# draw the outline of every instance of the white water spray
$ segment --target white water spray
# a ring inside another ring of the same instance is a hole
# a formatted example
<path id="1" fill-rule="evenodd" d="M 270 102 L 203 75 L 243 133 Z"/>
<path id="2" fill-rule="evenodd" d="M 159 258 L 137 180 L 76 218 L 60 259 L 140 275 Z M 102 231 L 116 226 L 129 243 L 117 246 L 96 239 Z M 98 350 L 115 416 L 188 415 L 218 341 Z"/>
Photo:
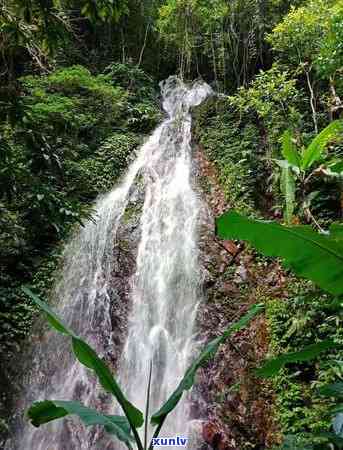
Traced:
<path id="1" fill-rule="evenodd" d="M 132 309 L 129 320 L 128 336 L 124 347 L 118 376 L 122 387 L 131 402 L 144 412 L 146 397 L 146 389 L 150 360 L 153 364 L 151 411 L 155 413 L 176 387 L 188 365 L 193 345 L 194 322 L 199 301 L 198 230 L 202 205 L 192 186 L 191 133 L 191 121 L 190 108 L 200 104 L 212 91 L 205 83 L 196 83 L 189 88 L 175 77 L 171 77 L 161 84 L 164 109 L 169 115 L 141 149 L 121 185 L 99 200 L 96 205 L 96 223 L 89 222 L 67 246 L 61 280 L 56 286 L 55 295 L 58 312 L 76 333 L 83 337 L 103 356 L 109 356 L 114 346 L 110 311 L 111 301 L 111 278 L 114 269 L 113 252 L 117 231 L 126 208 L 135 189 L 138 175 L 145 193 L 144 204 L 140 222 L 140 237 L 135 274 L 132 281 Z M 24 401 L 27 405 L 34 400 L 47 399 L 79 400 L 86 405 L 108 413 L 114 411 L 114 401 L 98 387 L 94 377 L 71 356 L 67 339 L 49 331 L 35 350 L 32 372 Z M 77 421 L 68 419 L 43 426 L 37 430 L 28 425 L 18 433 L 15 446 L 7 448 L 18 450 L 116 450 L 122 447 L 98 429 L 87 431 Z M 186 435 L 188 415 L 187 401 L 183 400 L 165 423 L 163 436 Z"/>

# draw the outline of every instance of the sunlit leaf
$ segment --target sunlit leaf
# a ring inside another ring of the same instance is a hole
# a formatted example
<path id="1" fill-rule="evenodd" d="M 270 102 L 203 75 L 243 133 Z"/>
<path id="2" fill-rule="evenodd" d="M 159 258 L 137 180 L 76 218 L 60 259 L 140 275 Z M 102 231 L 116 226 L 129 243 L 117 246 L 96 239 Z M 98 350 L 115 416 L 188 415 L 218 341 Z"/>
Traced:
<path id="1" fill-rule="evenodd" d="M 27 295 L 43 310 L 50 325 L 57 331 L 65 335 L 70 336 L 75 336 L 74 334 L 60 319 L 48 306 L 45 302 L 43 302 L 35 295 L 32 292 L 29 288 L 23 286 L 22 288 L 23 292 Z"/>
<path id="2" fill-rule="evenodd" d="M 299 443 L 299 439 L 297 436 L 293 435 L 286 435 L 282 444 L 278 449 L 281 450 L 314 450 L 314 448 L 309 444 L 307 444 Z"/>
<path id="3" fill-rule="evenodd" d="M 333 415 L 335 415 L 339 413 L 343 413 L 343 403 L 341 403 L 336 405 L 330 409 L 330 413 Z"/>
<path id="4" fill-rule="evenodd" d="M 75 415 L 79 417 L 85 426 L 90 426 L 99 425 L 104 426 L 107 432 L 114 435 L 123 442 L 131 449 L 131 441 L 133 441 L 133 437 L 130 433 L 130 425 L 125 417 L 119 416 L 104 415 L 93 409 L 87 407 L 76 401 L 44 400 L 46 401 L 37 402 L 32 405 L 28 411 L 28 416 L 35 427 L 42 425 L 57 419 L 62 418 L 68 415 Z"/>
<path id="5" fill-rule="evenodd" d="M 265 255 L 283 258 L 285 266 L 290 268 L 299 276 L 312 280 L 325 290 L 334 295 L 343 295 L 343 242 L 333 239 L 327 235 L 317 233 L 308 226 L 298 226 L 286 227 L 274 222 L 269 222 L 250 219 L 232 211 L 221 216 L 217 221 L 217 234 L 224 239 L 239 239 L 248 241 L 259 251 Z"/>
<path id="6" fill-rule="evenodd" d="M 332 223 L 330 227 L 330 237 L 333 239 L 343 241 L 343 225 L 340 223 Z"/>
<path id="7" fill-rule="evenodd" d="M 339 450 L 343 449 L 343 438 L 339 436 L 338 437 L 335 433 L 325 432 L 320 432 L 322 433 L 317 433 L 312 436 L 316 437 L 323 438 L 327 439 L 327 441 L 335 445 Z"/>
<path id="8" fill-rule="evenodd" d="M 292 165 L 298 167 L 300 167 L 301 160 L 296 146 L 294 142 L 293 143 L 293 138 L 292 134 L 290 130 L 286 130 L 283 135 L 282 138 L 282 154 L 287 161 Z"/>
<path id="9" fill-rule="evenodd" d="M 336 382 L 338 383 L 331 384 L 324 386 L 319 389 L 319 393 L 324 396 L 331 397 L 343 398 L 343 382 Z"/>
<path id="10" fill-rule="evenodd" d="M 301 165 L 303 170 L 307 170 L 315 161 L 319 160 L 323 153 L 328 143 L 338 136 L 343 137 L 343 120 L 336 120 L 329 125 L 316 136 L 310 144 L 305 150 L 302 156 L 302 161 Z"/>
<path id="11" fill-rule="evenodd" d="M 281 177 L 280 184 L 282 193 L 285 199 L 285 209 L 284 216 L 286 224 L 291 224 L 293 216 L 295 205 L 295 182 L 293 174 L 290 167 L 284 167 L 281 172 Z"/>
<path id="12" fill-rule="evenodd" d="M 342 173 L 343 171 L 343 160 L 335 160 L 326 164 L 326 165 L 330 170 L 331 172 L 338 173 Z"/>

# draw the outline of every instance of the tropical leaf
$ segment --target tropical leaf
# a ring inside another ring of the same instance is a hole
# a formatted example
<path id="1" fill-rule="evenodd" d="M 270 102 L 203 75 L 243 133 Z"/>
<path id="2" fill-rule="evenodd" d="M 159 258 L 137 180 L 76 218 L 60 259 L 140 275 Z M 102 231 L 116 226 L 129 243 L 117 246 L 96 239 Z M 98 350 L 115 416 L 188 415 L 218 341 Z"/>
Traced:
<path id="1" fill-rule="evenodd" d="M 46 401 L 41 401 L 33 403 L 27 412 L 27 414 L 33 426 L 38 427 L 51 421 L 62 418 L 69 414 L 63 407 L 58 407 L 55 403 L 51 401 L 45 400 Z"/>
<path id="2" fill-rule="evenodd" d="M 113 435 L 126 444 L 129 449 L 132 449 L 131 443 L 134 439 L 130 433 L 130 425 L 128 421 L 125 417 L 121 416 L 104 415 L 93 409 L 87 407 L 76 401 L 45 400 L 40 402 L 35 402 L 27 412 L 33 426 L 38 427 L 51 421 L 70 415 L 75 415 L 79 417 L 86 427 L 90 426 L 99 425 L 103 426 L 108 433 Z"/>
<path id="3" fill-rule="evenodd" d="M 104 362 L 99 358 L 94 350 L 85 342 L 73 333 L 51 309 L 47 304 L 43 302 L 27 287 L 23 287 L 22 290 L 44 311 L 51 326 L 61 333 L 69 336 L 72 340 L 72 345 L 75 356 L 80 362 L 88 368 L 94 371 L 104 389 L 114 395 L 121 406 L 132 427 L 138 427 L 142 426 L 144 421 L 142 412 L 139 410 L 127 400 L 118 384 L 112 375 L 110 370 Z"/>
<path id="4" fill-rule="evenodd" d="M 304 198 L 302 208 L 305 209 L 311 209 L 313 201 L 317 198 L 320 193 L 319 191 L 312 191 Z"/>
<path id="5" fill-rule="evenodd" d="M 47 320 L 52 327 L 60 333 L 65 335 L 70 336 L 76 337 L 72 331 L 66 326 L 52 310 L 48 307 L 46 303 L 41 301 L 36 295 L 34 295 L 30 289 L 24 286 L 22 288 L 23 292 L 27 295 L 45 312 Z"/>
<path id="6" fill-rule="evenodd" d="M 281 191 L 285 199 L 285 203 L 284 220 L 289 226 L 292 222 L 295 205 L 295 182 L 293 174 L 290 167 L 286 167 L 282 168 L 281 173 L 281 177 L 280 181 Z"/>
<path id="7" fill-rule="evenodd" d="M 273 222 L 269 222 L 250 219 L 232 211 L 221 216 L 217 221 L 217 234 L 224 239 L 239 239 L 248 241 L 259 251 L 265 255 L 283 258 L 286 267 L 291 268 L 297 275 L 313 281 L 326 291 L 334 295 L 343 295 L 343 242 L 335 240 L 326 235 L 317 233 L 308 226 L 298 226 L 286 227 Z"/>
<path id="8" fill-rule="evenodd" d="M 294 165 L 292 166 L 300 167 L 301 161 L 300 156 L 296 147 L 296 146 L 293 141 L 293 136 L 290 130 L 286 130 L 283 134 L 282 139 L 282 154 L 289 164 Z"/>
<path id="9" fill-rule="evenodd" d="M 340 223 L 332 223 L 330 227 L 330 237 L 335 240 L 343 241 L 343 225 Z"/>
<path id="10" fill-rule="evenodd" d="M 328 397 L 332 397 L 343 398 L 343 382 L 339 382 L 337 383 L 331 384 L 324 386 L 319 389 L 319 393 L 324 396 Z"/>
<path id="11" fill-rule="evenodd" d="M 315 437 L 327 439 L 327 441 L 335 445 L 339 450 L 343 449 L 343 438 L 339 436 L 338 437 L 335 433 L 325 432 L 320 432 L 322 433 L 317 433 L 313 435 Z"/>
<path id="12" fill-rule="evenodd" d="M 282 445 L 277 449 L 282 450 L 327 450 L 331 447 L 328 447 L 327 443 L 331 443 L 336 445 L 338 449 L 342 450 L 343 439 L 333 433 L 327 432 L 323 432 L 321 433 L 312 434 L 310 433 L 301 433 L 301 437 L 294 435 L 287 435 Z M 314 440 L 317 443 L 313 443 Z"/>
<path id="13" fill-rule="evenodd" d="M 302 156 L 301 167 L 303 170 L 307 170 L 315 161 L 319 160 L 327 145 L 331 141 L 335 138 L 340 135 L 342 138 L 343 130 L 343 121 L 341 120 L 334 121 L 318 134 L 304 151 Z"/>
<path id="14" fill-rule="evenodd" d="M 343 171 L 343 160 L 336 160 L 338 159 L 331 161 L 328 163 L 326 165 L 331 172 L 338 173 L 342 173 Z"/>
<path id="15" fill-rule="evenodd" d="M 341 404 L 338 404 L 331 408 L 330 411 L 331 414 L 334 415 L 341 413 L 343 413 L 343 403 L 339 403 Z"/>
<path id="16" fill-rule="evenodd" d="M 326 340 L 315 344 L 311 344 L 300 351 L 296 352 L 287 353 L 279 356 L 279 357 L 267 360 L 263 366 L 255 371 L 259 377 L 267 378 L 275 376 L 286 364 L 290 363 L 294 363 L 307 361 L 311 360 L 315 358 L 321 353 L 335 347 L 335 343 L 330 340 Z"/>
<path id="17" fill-rule="evenodd" d="M 206 363 L 210 358 L 214 357 L 220 345 L 234 333 L 245 327 L 256 316 L 263 311 L 264 307 L 260 304 L 253 306 L 241 319 L 229 327 L 223 334 L 223 335 L 211 341 L 204 349 L 188 369 L 183 378 L 176 389 L 172 394 L 167 401 L 151 418 L 151 423 L 160 425 L 169 413 L 174 410 L 181 398 L 184 392 L 188 390 L 193 386 L 195 375 L 198 369 Z"/>
<path id="18" fill-rule="evenodd" d="M 301 443 L 299 441 L 299 437 L 295 435 L 286 435 L 282 444 L 278 449 L 281 450 L 314 450 L 314 449 L 311 444 L 305 443 L 307 444 Z"/>

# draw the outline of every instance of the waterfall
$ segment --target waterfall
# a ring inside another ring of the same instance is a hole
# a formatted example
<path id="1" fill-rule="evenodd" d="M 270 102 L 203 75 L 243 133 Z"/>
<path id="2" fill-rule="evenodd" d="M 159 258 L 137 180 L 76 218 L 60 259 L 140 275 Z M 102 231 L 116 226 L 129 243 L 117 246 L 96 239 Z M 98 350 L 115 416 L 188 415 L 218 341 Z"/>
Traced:
<path id="1" fill-rule="evenodd" d="M 118 379 L 128 399 L 144 412 L 146 397 L 146 387 L 150 362 L 153 366 L 152 378 L 151 411 L 156 411 L 173 391 L 183 375 L 192 354 L 195 317 L 200 296 L 200 273 L 198 261 L 198 233 L 202 203 L 194 189 L 192 178 L 191 127 L 190 107 L 199 105 L 212 91 L 208 85 L 198 82 L 188 87 L 175 76 L 161 83 L 162 102 L 167 117 L 142 147 L 119 186 L 97 200 L 95 221 L 89 221 L 66 246 L 63 269 L 54 290 L 55 308 L 71 328 L 95 348 L 99 355 L 110 361 L 115 344 L 115 331 L 111 319 L 111 303 L 115 294 L 111 281 L 116 265 L 113 250 L 116 244 L 117 233 L 130 200 L 137 194 L 138 184 L 145 195 L 139 225 L 139 241 L 134 275 L 131 280 L 130 293 L 131 308 L 129 316 L 127 337 L 119 363 Z M 34 347 L 32 369 L 27 377 L 27 384 L 23 402 L 27 405 L 36 400 L 47 399 L 80 400 L 86 405 L 104 412 L 118 412 L 115 400 L 101 390 L 92 374 L 75 360 L 71 354 L 68 339 L 48 330 Z M 98 428 L 87 430 L 73 418 L 52 423 L 37 429 L 27 424 L 17 432 L 15 450 L 84 450 L 89 449 L 116 450 L 122 447 Z M 187 435 L 188 408 L 187 399 L 183 400 L 166 422 L 162 436 Z"/>

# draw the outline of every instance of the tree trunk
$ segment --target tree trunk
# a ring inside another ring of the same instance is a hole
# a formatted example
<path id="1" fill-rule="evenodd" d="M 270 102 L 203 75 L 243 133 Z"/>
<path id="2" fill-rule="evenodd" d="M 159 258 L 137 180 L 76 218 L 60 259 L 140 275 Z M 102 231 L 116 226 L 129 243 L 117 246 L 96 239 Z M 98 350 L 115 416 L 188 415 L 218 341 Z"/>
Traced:
<path id="1" fill-rule="evenodd" d="M 330 113 L 329 111 L 331 121 L 334 120 L 335 113 L 341 109 L 343 109 L 343 106 L 342 101 L 338 95 L 337 95 L 335 87 L 335 81 L 333 77 L 330 77 L 330 86 L 331 98 Z"/>
<path id="2" fill-rule="evenodd" d="M 312 113 L 313 120 L 316 134 L 318 134 L 318 128 L 317 115 L 315 105 L 316 101 L 313 88 L 310 77 L 310 72 L 311 68 L 307 69 L 306 67 L 305 69 L 306 78 L 310 94 L 310 102 Z"/>
<path id="3" fill-rule="evenodd" d="M 146 28 L 145 33 L 144 41 L 142 46 L 139 58 L 137 65 L 137 67 L 141 67 L 140 66 L 142 62 L 143 57 L 146 46 L 148 33 L 149 31 L 150 24 L 147 24 Z"/>

